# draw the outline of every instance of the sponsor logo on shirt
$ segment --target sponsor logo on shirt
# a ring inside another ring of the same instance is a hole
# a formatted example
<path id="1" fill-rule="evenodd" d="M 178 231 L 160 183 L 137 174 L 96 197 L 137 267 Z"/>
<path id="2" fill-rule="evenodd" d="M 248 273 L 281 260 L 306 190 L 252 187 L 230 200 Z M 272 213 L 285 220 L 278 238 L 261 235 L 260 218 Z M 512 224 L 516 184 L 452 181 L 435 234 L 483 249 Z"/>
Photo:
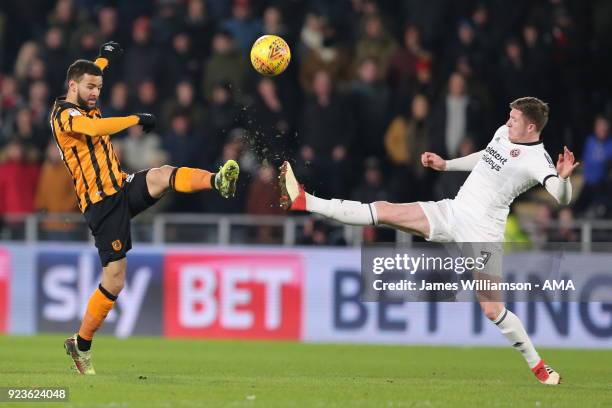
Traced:
<path id="1" fill-rule="evenodd" d="M 490 166 L 492 170 L 499 171 L 501 170 L 501 166 L 505 165 L 508 159 L 498 152 L 497 150 L 490 146 L 487 146 L 483 155 L 482 158 L 486 164 Z"/>

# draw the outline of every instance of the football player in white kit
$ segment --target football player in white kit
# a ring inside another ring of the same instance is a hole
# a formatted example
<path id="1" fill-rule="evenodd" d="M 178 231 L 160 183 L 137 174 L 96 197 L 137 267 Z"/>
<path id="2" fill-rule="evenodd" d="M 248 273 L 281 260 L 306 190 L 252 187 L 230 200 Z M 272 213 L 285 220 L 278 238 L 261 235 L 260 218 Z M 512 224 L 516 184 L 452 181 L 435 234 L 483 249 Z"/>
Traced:
<path id="1" fill-rule="evenodd" d="M 568 204 L 571 199 L 572 189 L 569 177 L 578 165 L 572 152 L 565 146 L 563 154 L 559 154 L 556 166 L 544 148 L 541 133 L 547 122 L 549 111 L 547 104 L 534 97 L 524 97 L 511 102 L 508 121 L 498 129 L 485 149 L 461 158 L 446 161 L 435 153 L 427 152 L 421 156 L 422 165 L 438 171 L 472 171 L 456 197 L 435 202 L 394 203 L 384 202 L 365 203 L 335 199 L 327 200 L 308 194 L 298 182 L 288 162 L 282 164 L 280 177 L 281 195 L 281 206 L 286 209 L 316 213 L 345 224 L 362 226 L 384 224 L 400 230 L 421 236 L 430 241 L 439 242 L 503 242 L 504 232 L 510 205 L 517 196 L 538 184 L 542 185 L 560 204 Z M 544 384 L 560 384 L 561 376 L 542 360 L 535 349 L 519 318 L 505 307 L 498 297 L 486 292 L 478 292 L 477 296 L 483 312 L 500 330 L 514 348 L 520 351 L 537 379 Z"/>

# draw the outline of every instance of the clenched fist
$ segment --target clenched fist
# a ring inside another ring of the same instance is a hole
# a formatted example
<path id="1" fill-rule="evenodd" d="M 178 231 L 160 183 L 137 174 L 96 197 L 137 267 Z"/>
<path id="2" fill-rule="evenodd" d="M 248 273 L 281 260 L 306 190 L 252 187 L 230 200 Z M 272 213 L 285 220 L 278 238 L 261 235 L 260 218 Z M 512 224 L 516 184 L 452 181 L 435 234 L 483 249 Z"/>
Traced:
<path id="1" fill-rule="evenodd" d="M 431 152 L 426 152 L 421 155 L 421 162 L 424 167 L 431 168 L 438 171 L 444 171 L 446 168 L 446 161 L 436 154 Z"/>

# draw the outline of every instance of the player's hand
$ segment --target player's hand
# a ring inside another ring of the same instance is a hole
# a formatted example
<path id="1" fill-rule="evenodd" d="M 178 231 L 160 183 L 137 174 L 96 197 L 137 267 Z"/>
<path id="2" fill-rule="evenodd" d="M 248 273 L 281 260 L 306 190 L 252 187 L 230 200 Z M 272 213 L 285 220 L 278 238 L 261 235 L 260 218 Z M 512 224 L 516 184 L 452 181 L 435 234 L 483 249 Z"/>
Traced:
<path id="1" fill-rule="evenodd" d="M 438 171 L 444 171 L 446 168 L 446 161 L 436 154 L 431 152 L 426 152 L 421 155 L 421 162 L 424 167 L 431 168 Z"/>
<path id="2" fill-rule="evenodd" d="M 123 50 L 120 44 L 113 41 L 102 44 L 99 50 L 99 57 L 107 59 L 109 63 L 119 57 L 123 54 Z"/>
<path id="3" fill-rule="evenodd" d="M 142 126 L 144 132 L 147 133 L 151 132 L 155 127 L 156 123 L 156 118 L 153 114 L 147 113 L 136 113 L 135 115 L 139 117 L 139 121 L 138 124 Z"/>
<path id="4" fill-rule="evenodd" d="M 563 179 L 567 179 L 571 175 L 575 168 L 579 166 L 580 162 L 575 162 L 575 158 L 573 153 L 565 145 L 563 154 L 559 154 L 558 159 L 556 166 L 557 174 Z"/>

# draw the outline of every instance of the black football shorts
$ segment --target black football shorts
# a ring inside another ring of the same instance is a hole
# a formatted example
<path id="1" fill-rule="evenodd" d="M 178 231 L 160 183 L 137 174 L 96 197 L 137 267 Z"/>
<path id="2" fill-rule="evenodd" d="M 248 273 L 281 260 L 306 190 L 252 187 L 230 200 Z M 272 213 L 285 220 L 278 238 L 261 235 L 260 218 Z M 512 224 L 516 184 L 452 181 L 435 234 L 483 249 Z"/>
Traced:
<path id="1" fill-rule="evenodd" d="M 95 240 L 102 266 L 106 267 L 108 263 L 122 259 L 132 247 L 130 225 L 130 219 L 159 201 L 149 194 L 146 182 L 146 175 L 149 170 L 143 171 L 129 175 L 119 192 L 105 198 L 101 201 L 89 206 L 84 214 L 86 220 Z"/>

